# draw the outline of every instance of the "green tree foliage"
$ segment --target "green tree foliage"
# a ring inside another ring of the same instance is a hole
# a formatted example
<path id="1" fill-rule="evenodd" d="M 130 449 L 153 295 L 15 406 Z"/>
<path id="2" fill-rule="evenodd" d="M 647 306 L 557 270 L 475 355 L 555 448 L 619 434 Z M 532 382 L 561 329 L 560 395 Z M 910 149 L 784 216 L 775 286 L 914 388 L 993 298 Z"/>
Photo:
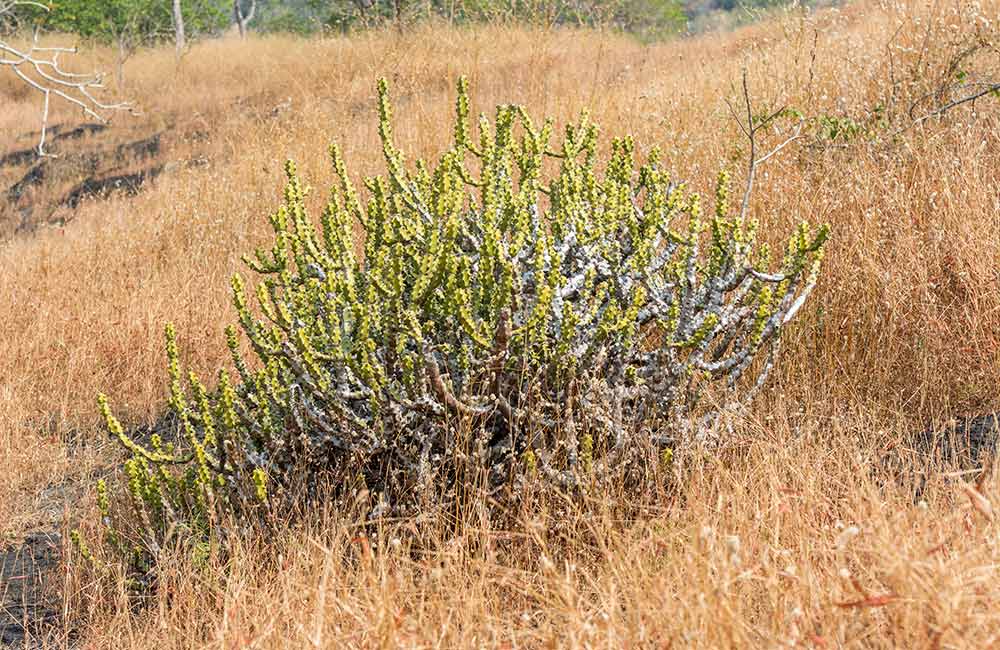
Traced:
<path id="1" fill-rule="evenodd" d="M 314 0 L 258 0 L 258 17 L 254 24 L 257 29 L 264 32 L 271 32 L 290 33 L 304 35 L 314 33 L 326 27 L 331 14 L 330 9 L 325 2 Z"/>
<path id="2" fill-rule="evenodd" d="M 319 29 L 345 30 L 399 20 L 410 22 L 433 17 L 460 24 L 490 21 L 521 22 L 549 25 L 610 26 L 651 38 L 674 34 L 684 29 L 687 20 L 680 0 L 464 0 L 460 1 L 438 0 L 421 1 L 409 0 L 291 0 L 285 3 L 274 0 L 261 0 L 260 30 L 269 31 L 283 31 L 305 33 Z"/>
<path id="3" fill-rule="evenodd" d="M 710 24 L 712 16 L 729 16 L 739 22 L 748 21 L 756 11 L 789 4 L 791 0 L 286 0 L 259 0 L 262 8 L 258 28 L 264 31 L 279 31 L 306 33 L 324 29 L 344 31 L 397 20 L 412 22 L 431 17 L 459 24 L 497 21 L 555 26 L 560 25 L 615 28 L 647 40 L 667 38 L 692 29 L 701 24 Z M 808 6 L 815 4 L 816 0 L 807 0 L 804 4 Z"/>
<path id="4" fill-rule="evenodd" d="M 309 34 L 324 30 L 347 31 L 394 21 L 409 23 L 432 17 L 459 24 L 498 21 L 537 24 L 616 28 L 648 40 L 669 37 L 688 30 L 694 20 L 713 14 L 761 9 L 786 4 L 789 0 L 258 0 L 258 14 L 252 26 L 258 31 Z M 8 16 L 0 28 L 41 20 L 50 28 L 107 40 L 118 39 L 124 31 L 132 30 L 146 41 L 168 33 L 171 25 L 169 3 L 155 0 L 51 0 L 53 11 L 44 18 L 38 9 L 23 8 Z M 184 0 L 185 24 L 195 33 L 216 33 L 232 21 L 231 0 Z"/>
<path id="5" fill-rule="evenodd" d="M 646 39 L 657 39 L 674 35 L 684 30 L 688 21 L 683 5 L 677 0 L 621 0 L 615 9 L 613 16 L 614 24 L 624 31 L 636 34 Z"/>
<path id="6" fill-rule="evenodd" d="M 125 35 L 137 41 L 147 42 L 156 39 L 173 37 L 173 27 L 170 4 L 161 0 L 51 0 L 48 12 L 31 8 L 31 16 L 35 22 L 51 30 L 77 34 L 86 38 L 110 42 L 120 40 Z M 187 30 L 196 33 L 215 33 L 226 27 L 230 21 L 230 4 L 224 0 L 187 0 L 182 4 Z"/>

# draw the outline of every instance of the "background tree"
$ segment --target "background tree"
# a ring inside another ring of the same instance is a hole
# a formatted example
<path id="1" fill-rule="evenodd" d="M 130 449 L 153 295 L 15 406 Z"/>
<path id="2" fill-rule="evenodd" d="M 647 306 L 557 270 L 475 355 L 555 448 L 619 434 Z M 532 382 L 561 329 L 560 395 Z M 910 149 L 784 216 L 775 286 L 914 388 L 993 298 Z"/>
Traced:
<path id="1" fill-rule="evenodd" d="M 305 35 L 317 32 L 323 28 L 327 10 L 314 0 L 256 0 L 257 10 L 255 18 L 255 27 L 258 31 L 267 32 L 279 32 Z"/>
<path id="2" fill-rule="evenodd" d="M 181 0 L 172 0 L 172 15 L 175 34 L 175 44 L 177 57 L 179 59 L 186 45 L 185 26 L 183 13 L 181 4 Z"/>
<path id="3" fill-rule="evenodd" d="M 394 21 L 399 24 L 430 17 L 439 17 L 454 23 L 501 22 L 524 22 L 543 25 L 610 26 L 636 34 L 645 39 L 659 38 L 683 31 L 688 19 L 682 0 L 347 0 L 290 0 L 284 3 L 273 0 L 258 0 L 261 9 L 258 24 L 263 31 L 312 31 L 320 27 L 344 31 L 367 25 Z"/>
<path id="4" fill-rule="evenodd" d="M 173 37 L 179 54 L 185 49 L 189 32 L 199 33 L 219 33 L 227 23 L 227 14 L 223 7 L 226 0 L 175 0 L 169 6 L 162 0 L 52 0 L 47 7 L 31 9 L 31 18 L 36 25 L 47 30 L 76 34 L 86 39 L 116 46 L 118 51 L 116 75 L 120 84 L 124 78 L 124 64 L 138 48 Z"/>
<path id="5" fill-rule="evenodd" d="M 51 9 L 43 18 L 44 26 L 55 31 L 74 33 L 91 40 L 115 45 L 117 50 L 116 75 L 120 88 L 124 82 L 124 64 L 141 46 L 166 37 L 173 33 L 171 17 L 158 0 L 105 0 L 101 2 L 85 2 L 77 0 L 63 0 L 52 5 Z"/>
<path id="6" fill-rule="evenodd" d="M 179 54 L 185 47 L 191 34 L 218 34 L 228 25 L 229 15 L 227 8 L 230 0 L 174 0 L 169 4 L 160 0 L 51 0 L 47 6 L 32 11 L 32 18 L 40 27 L 49 30 L 76 34 L 90 40 L 117 45 L 126 58 L 138 47 L 171 38 L 175 40 Z"/>
<path id="7" fill-rule="evenodd" d="M 233 13 L 234 21 L 238 27 L 241 38 L 245 38 L 248 24 L 255 17 L 257 6 L 256 0 L 250 0 L 248 9 L 244 9 L 244 3 L 240 0 L 233 0 Z"/>

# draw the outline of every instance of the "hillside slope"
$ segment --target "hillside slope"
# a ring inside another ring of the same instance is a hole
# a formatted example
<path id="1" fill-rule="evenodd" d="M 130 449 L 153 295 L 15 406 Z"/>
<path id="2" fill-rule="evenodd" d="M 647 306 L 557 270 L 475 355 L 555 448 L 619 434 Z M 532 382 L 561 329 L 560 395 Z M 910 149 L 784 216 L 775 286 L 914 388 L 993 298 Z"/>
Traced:
<path id="1" fill-rule="evenodd" d="M 88 647 L 649 647 L 990 647 L 1000 629 L 998 524 L 984 514 L 1000 495 L 994 477 L 979 492 L 937 472 L 919 505 L 907 487 L 872 480 L 871 464 L 888 448 L 905 447 L 908 434 L 960 414 L 995 411 L 1000 373 L 1000 102 L 988 95 L 915 123 L 1000 75 L 1000 4 L 860 3 L 811 15 L 797 13 L 732 32 L 648 46 L 606 33 L 493 28 L 374 33 L 339 39 L 256 38 L 199 43 L 177 67 L 169 49 L 142 52 L 129 63 L 127 94 L 144 112 L 72 145 L 106 150 L 162 132 L 166 143 L 151 161 L 124 161 L 123 174 L 155 165 L 160 171 L 135 195 L 91 199 L 28 228 L 0 226 L 0 458 L 0 545 L 17 545 L 27 536 L 86 523 L 96 512 L 89 486 L 118 453 L 98 425 L 94 396 L 104 390 L 133 425 L 154 421 L 166 402 L 161 334 L 165 321 L 176 322 L 185 363 L 207 377 L 227 362 L 222 328 L 233 319 L 227 284 L 242 254 L 267 241 L 267 214 L 278 204 L 283 159 L 293 157 L 321 200 L 330 179 L 325 145 L 336 139 L 357 178 L 381 170 L 373 100 L 375 78 L 386 75 L 395 95 L 398 145 L 412 157 L 433 157 L 447 147 L 454 79 L 468 74 L 476 111 L 513 101 L 562 121 L 588 108 L 606 135 L 633 134 L 642 146 L 661 145 L 667 166 L 707 196 L 721 166 L 742 174 L 747 149 L 726 101 L 738 101 L 741 68 L 761 113 L 792 106 L 809 120 L 808 136 L 767 163 L 750 209 L 776 241 L 803 217 L 834 226 L 821 284 L 784 340 L 782 364 L 745 427 L 743 444 L 722 458 L 691 459 L 683 499 L 652 506 L 648 518 L 622 523 L 614 495 L 605 495 L 588 511 L 555 523 L 540 511 L 513 533 L 469 526 L 437 553 L 418 559 L 389 545 L 373 552 L 337 513 L 321 513 L 264 551 L 250 543 L 227 566 L 192 571 L 181 562 L 150 606 L 137 614 L 74 568 L 50 586 L 60 607 L 51 643 L 60 648 L 72 635 Z M 0 86 L 2 141 L 11 152 L 37 113 L 37 101 L 5 78 Z M 24 163 L 3 176 L 4 190 L 31 167 Z M 45 190 L 55 198 L 72 189 L 75 178 Z"/>

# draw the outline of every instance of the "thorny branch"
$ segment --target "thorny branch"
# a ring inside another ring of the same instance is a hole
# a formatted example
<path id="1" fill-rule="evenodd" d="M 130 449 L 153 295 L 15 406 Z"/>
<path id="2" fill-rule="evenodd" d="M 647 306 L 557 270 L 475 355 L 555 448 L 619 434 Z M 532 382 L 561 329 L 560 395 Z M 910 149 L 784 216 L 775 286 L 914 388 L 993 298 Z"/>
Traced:
<path id="1" fill-rule="evenodd" d="M 913 120 L 913 121 L 893 134 L 894 137 L 928 120 L 941 115 L 952 109 L 964 104 L 975 101 L 980 98 L 992 93 L 1000 93 L 1000 83 L 986 83 L 979 84 L 980 90 L 955 100 L 949 102 L 922 116 Z"/>
<path id="2" fill-rule="evenodd" d="M 76 54 L 77 48 L 41 46 L 37 29 L 29 46 L 24 49 L 0 39 L 0 67 L 9 68 L 21 81 L 42 94 L 43 98 L 40 135 L 36 150 L 39 156 L 51 155 L 44 151 L 52 96 L 76 106 L 87 116 L 102 123 L 107 123 L 107 119 L 101 112 L 118 111 L 134 111 L 130 102 L 105 103 L 96 97 L 95 92 L 103 89 L 103 76 L 100 72 L 76 73 L 63 69 L 59 57 L 64 54 Z M 11 15 L 16 7 L 28 6 L 49 10 L 46 6 L 32 0 L 0 0 L 0 16 Z"/>

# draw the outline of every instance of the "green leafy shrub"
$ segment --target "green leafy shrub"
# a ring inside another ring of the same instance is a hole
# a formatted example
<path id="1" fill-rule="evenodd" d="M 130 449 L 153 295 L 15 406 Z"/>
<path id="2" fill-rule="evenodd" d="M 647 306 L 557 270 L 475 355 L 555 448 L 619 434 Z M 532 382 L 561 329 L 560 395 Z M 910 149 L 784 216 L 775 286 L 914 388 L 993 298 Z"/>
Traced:
<path id="1" fill-rule="evenodd" d="M 239 327 L 226 330 L 238 380 L 222 371 L 212 394 L 193 373 L 183 377 L 173 327 L 166 328 L 170 405 L 178 423 L 175 445 L 154 437 L 147 448 L 128 437 L 101 395 L 99 403 L 109 429 L 132 455 L 124 466 L 134 525 L 131 535 L 112 534 L 123 550 L 149 558 L 177 531 L 193 532 L 199 540 L 217 540 L 227 516 L 260 517 L 308 495 L 335 496 L 361 484 L 378 497 L 373 514 L 406 512 L 458 498 L 472 480 L 497 498 L 515 498 L 530 481 L 570 490 L 615 476 L 649 458 L 670 458 L 690 443 L 716 443 L 725 429 L 718 420 L 750 400 L 771 370 L 782 326 L 793 317 L 814 285 L 828 230 L 801 225 L 791 237 L 777 270 L 771 270 L 767 248 L 754 242 L 758 224 L 730 211 L 728 176 L 721 173 L 713 212 L 704 216 L 699 197 L 668 177 L 655 150 L 637 167 L 632 139 L 614 139 L 607 163 L 600 164 L 597 127 L 584 115 L 555 142 L 551 120 L 537 126 L 520 106 L 500 105 L 492 122 L 482 115 L 474 141 L 465 81 L 459 83 L 453 145 L 434 166 L 408 162 L 394 144 L 391 109 L 385 82 L 379 82 L 379 129 L 387 174 L 365 180 L 365 197 L 353 186 L 337 146 L 330 149 L 337 180 L 316 229 L 306 210 L 307 189 L 290 161 L 283 204 L 271 215 L 274 246 L 244 259 L 260 280 L 250 291 L 241 275 L 231 280 Z M 120 519 L 103 496 L 101 506 L 107 520 Z M 241 356 L 240 335 L 253 347 L 252 359 Z"/>

